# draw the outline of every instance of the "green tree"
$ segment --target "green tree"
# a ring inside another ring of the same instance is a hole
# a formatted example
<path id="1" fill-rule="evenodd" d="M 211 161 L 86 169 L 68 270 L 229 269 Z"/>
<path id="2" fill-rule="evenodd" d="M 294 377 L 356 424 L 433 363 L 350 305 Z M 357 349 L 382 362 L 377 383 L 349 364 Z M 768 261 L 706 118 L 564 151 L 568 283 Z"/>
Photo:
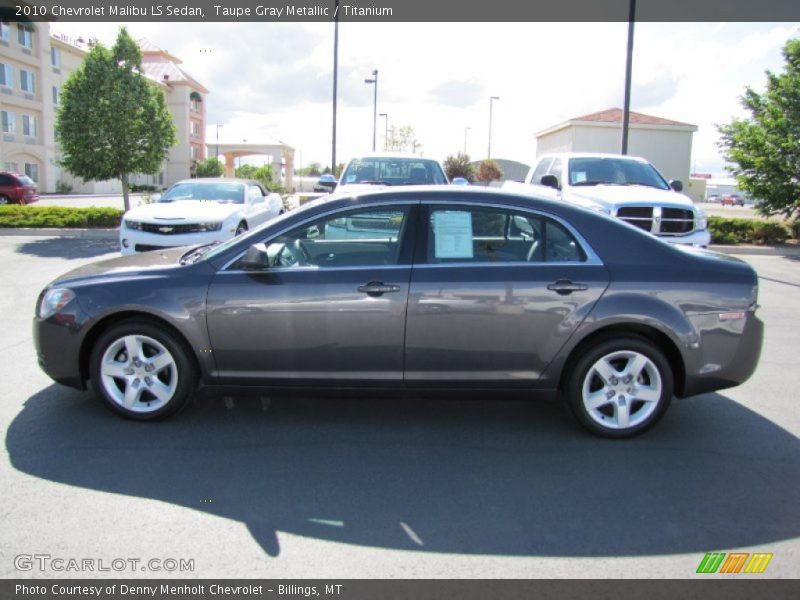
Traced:
<path id="1" fill-rule="evenodd" d="M 85 180 L 121 179 L 125 209 L 129 209 L 129 176 L 135 173 L 155 174 L 159 172 L 170 148 L 177 142 L 174 125 L 162 93 L 142 75 L 142 53 L 125 28 L 121 28 L 114 46 L 110 51 L 98 42 L 92 47 L 81 66 L 72 73 L 62 89 L 61 104 L 56 121 L 56 131 L 61 150 L 61 165 L 71 173 Z"/>
<path id="2" fill-rule="evenodd" d="M 312 162 L 307 166 L 302 168 L 295 171 L 296 174 L 300 176 L 318 176 L 322 174 L 322 170 L 320 162 Z"/>
<path id="3" fill-rule="evenodd" d="M 422 151 L 422 144 L 417 141 L 415 133 L 413 129 L 410 125 L 405 125 L 397 129 L 395 126 L 390 127 L 385 146 L 385 151 L 402 152 L 409 152 L 415 154 Z"/>
<path id="4" fill-rule="evenodd" d="M 482 161 L 479 166 L 476 175 L 478 180 L 487 184 L 492 181 L 501 179 L 503 176 L 503 172 L 496 160 L 488 159 Z"/>
<path id="5" fill-rule="evenodd" d="M 457 177 L 462 177 L 466 179 L 471 183 L 475 181 L 475 171 L 474 167 L 470 161 L 469 156 L 459 152 L 458 154 L 448 156 L 444 162 L 444 166 L 447 176 L 450 181 Z"/>
<path id="6" fill-rule="evenodd" d="M 211 177 L 221 177 L 224 173 L 224 166 L 217 158 L 211 157 L 198 163 L 196 169 L 196 177 L 200 178 Z"/>
<path id="7" fill-rule="evenodd" d="M 777 74 L 767 71 L 767 88 L 761 95 L 748 86 L 740 102 L 750 113 L 750 117 L 743 119 L 734 119 L 730 124 L 717 126 L 721 136 L 719 144 L 726 158 L 732 165 L 726 168 L 736 177 L 738 187 L 760 201 L 757 208 L 762 214 L 771 215 L 782 213 L 788 217 L 800 214 L 800 39 L 791 39 L 784 45 L 783 53 L 786 63 L 784 72 Z"/>
<path id="8" fill-rule="evenodd" d="M 265 165 L 258 167 L 246 163 L 235 170 L 236 177 L 247 179 L 251 179 L 259 181 L 268 191 L 282 193 L 284 190 L 280 182 L 273 181 L 273 171 L 271 165 Z"/>

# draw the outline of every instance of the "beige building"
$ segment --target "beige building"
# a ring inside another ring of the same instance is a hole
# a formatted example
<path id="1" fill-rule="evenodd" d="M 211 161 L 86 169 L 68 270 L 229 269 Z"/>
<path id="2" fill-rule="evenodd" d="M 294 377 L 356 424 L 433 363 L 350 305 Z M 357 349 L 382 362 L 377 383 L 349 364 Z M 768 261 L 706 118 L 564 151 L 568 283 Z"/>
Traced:
<path id="1" fill-rule="evenodd" d="M 87 41 L 50 33 L 49 23 L 15 23 L 0 21 L 0 114 L 2 128 L 0 132 L 0 170 L 24 173 L 38 183 L 41 192 L 54 193 L 62 186 L 70 186 L 75 193 L 120 193 L 122 184 L 117 180 L 84 182 L 61 169 L 58 164 L 60 156 L 54 133 L 55 116 L 60 98 L 60 91 L 70 74 L 79 67 L 89 49 Z M 171 149 L 161 174 L 153 175 L 137 175 L 132 178 L 132 183 L 166 186 L 180 179 L 189 177 L 196 162 L 205 159 L 205 98 L 209 91 L 180 68 L 180 60 L 145 40 L 138 40 L 142 49 L 144 73 L 152 83 L 163 91 L 177 131 L 178 144 Z"/>
<path id="2" fill-rule="evenodd" d="M 696 125 L 689 124 L 635 112 L 630 112 L 628 147 L 628 154 L 642 157 L 653 163 L 668 180 L 679 180 L 688 185 L 690 173 L 692 140 L 693 134 L 698 129 Z M 576 152 L 620 153 L 623 109 L 614 108 L 569 120 L 537 133 L 537 156 L 553 153 Z"/>

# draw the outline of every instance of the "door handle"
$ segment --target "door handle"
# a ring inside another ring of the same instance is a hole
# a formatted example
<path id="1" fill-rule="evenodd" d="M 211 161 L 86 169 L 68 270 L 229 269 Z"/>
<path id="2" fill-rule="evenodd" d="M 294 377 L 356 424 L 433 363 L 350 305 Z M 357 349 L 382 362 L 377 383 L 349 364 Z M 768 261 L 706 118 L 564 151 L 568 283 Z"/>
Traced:
<path id="1" fill-rule="evenodd" d="M 381 282 L 374 281 L 364 285 L 360 285 L 357 289 L 360 293 L 365 293 L 371 296 L 378 296 L 387 293 L 396 292 L 400 291 L 400 286 L 392 284 L 384 284 Z"/>
<path id="2" fill-rule="evenodd" d="M 576 291 L 584 291 L 588 289 L 588 285 L 581 283 L 574 283 L 567 279 L 560 279 L 547 285 L 547 289 L 556 292 L 561 295 L 566 295 Z"/>

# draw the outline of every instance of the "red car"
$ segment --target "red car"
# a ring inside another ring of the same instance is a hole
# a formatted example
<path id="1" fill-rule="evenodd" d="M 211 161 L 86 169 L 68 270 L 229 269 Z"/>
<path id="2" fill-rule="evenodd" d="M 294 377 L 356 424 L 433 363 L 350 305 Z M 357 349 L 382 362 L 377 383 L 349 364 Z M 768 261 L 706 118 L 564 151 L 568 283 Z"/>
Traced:
<path id="1" fill-rule="evenodd" d="M 720 200 L 720 204 L 724 205 L 735 206 L 744 206 L 744 200 L 740 196 L 736 194 L 731 195 L 722 197 Z"/>
<path id="2" fill-rule="evenodd" d="M 0 175 L 0 205 L 11 204 L 28 204 L 38 200 L 37 187 L 35 182 L 25 175 L 7 172 L 2 172 Z"/>

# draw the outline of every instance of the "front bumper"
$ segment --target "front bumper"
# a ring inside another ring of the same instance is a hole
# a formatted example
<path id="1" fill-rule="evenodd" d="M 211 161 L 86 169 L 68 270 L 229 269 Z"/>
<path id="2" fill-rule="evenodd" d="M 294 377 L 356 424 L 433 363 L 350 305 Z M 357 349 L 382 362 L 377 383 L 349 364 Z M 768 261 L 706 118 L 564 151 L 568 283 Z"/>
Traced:
<path id="1" fill-rule="evenodd" d="M 711 236 L 708 230 L 702 230 L 683 235 L 659 235 L 658 238 L 671 244 L 697 246 L 700 247 L 708 247 L 711 242 Z"/>
<path id="2" fill-rule="evenodd" d="M 66 312 L 57 314 L 47 319 L 33 318 L 33 339 L 39 366 L 49 377 L 58 383 L 81 390 L 86 389 L 85 380 L 81 373 L 80 356 L 80 349 L 83 337 L 81 328 L 78 324 L 78 314 Z"/>
<path id="3" fill-rule="evenodd" d="M 120 248 L 122 255 L 130 255 L 145 251 L 178 247 L 210 244 L 217 241 L 223 242 L 233 237 L 234 233 L 223 227 L 220 231 L 200 232 L 170 235 L 160 234 L 128 229 L 122 226 L 119 233 Z"/>

